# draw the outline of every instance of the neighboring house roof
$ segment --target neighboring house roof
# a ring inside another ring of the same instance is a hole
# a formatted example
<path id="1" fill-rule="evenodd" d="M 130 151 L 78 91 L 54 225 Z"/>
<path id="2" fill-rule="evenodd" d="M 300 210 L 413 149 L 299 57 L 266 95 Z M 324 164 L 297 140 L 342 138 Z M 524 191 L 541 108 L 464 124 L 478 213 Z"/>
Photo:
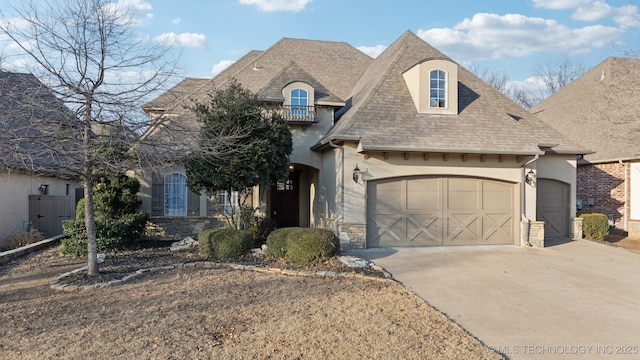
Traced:
<path id="1" fill-rule="evenodd" d="M 531 109 L 535 116 L 584 147 L 592 149 L 595 153 L 584 156 L 585 161 L 595 163 L 609 162 L 623 160 L 640 159 L 640 59 L 612 58 L 605 60 Z"/>
<path id="2" fill-rule="evenodd" d="M 346 111 L 324 140 L 359 140 L 361 151 L 407 151 L 518 154 L 540 154 L 540 145 L 555 144 L 552 151 L 564 153 L 580 153 L 584 152 L 502 94 L 470 72 L 459 66 L 458 75 L 458 116 L 418 114 L 402 74 L 418 63 L 427 60 L 444 60 L 453 61 L 408 30 L 378 57 L 363 76 L 351 95 L 352 107 Z"/>
<path id="3" fill-rule="evenodd" d="M 75 155 L 72 149 L 78 149 L 81 125 L 71 111 L 54 95 L 52 91 L 31 74 L 15 73 L 0 71 L 0 152 L 2 169 L 13 171 L 66 178 L 74 178 L 81 168 L 81 158 Z"/>

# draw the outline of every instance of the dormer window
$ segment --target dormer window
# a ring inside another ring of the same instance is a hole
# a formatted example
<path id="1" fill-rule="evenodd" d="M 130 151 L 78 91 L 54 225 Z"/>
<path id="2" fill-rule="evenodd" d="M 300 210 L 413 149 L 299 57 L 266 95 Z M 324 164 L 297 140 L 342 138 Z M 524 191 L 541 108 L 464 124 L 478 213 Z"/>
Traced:
<path id="1" fill-rule="evenodd" d="M 442 70 L 432 70 L 430 73 L 430 107 L 435 108 L 446 108 L 446 72 Z"/>
<path id="2" fill-rule="evenodd" d="M 442 59 L 425 59 L 407 70 L 403 73 L 403 77 L 418 113 L 426 115 L 458 115 L 458 65 L 450 60 Z"/>
<path id="3" fill-rule="evenodd" d="M 291 90 L 291 95 L 290 100 L 291 104 L 290 113 L 293 116 L 306 116 L 308 113 L 308 92 L 305 90 L 300 88 Z"/>
<path id="4" fill-rule="evenodd" d="M 318 122 L 317 113 L 315 107 L 314 88 L 310 85 L 301 81 L 294 81 L 282 87 L 282 94 L 284 99 L 282 115 L 289 124 L 293 124 L 310 125 Z"/>

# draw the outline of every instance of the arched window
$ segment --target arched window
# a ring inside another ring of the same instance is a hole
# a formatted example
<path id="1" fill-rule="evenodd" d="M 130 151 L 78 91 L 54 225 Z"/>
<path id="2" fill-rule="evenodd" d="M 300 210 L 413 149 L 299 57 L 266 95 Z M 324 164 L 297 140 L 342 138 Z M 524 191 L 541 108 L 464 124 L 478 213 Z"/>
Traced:
<path id="1" fill-rule="evenodd" d="M 164 212 L 165 216 L 187 216 L 187 197 L 186 176 L 181 173 L 170 173 L 165 176 L 164 183 Z"/>
<path id="2" fill-rule="evenodd" d="M 430 73 L 430 107 L 435 108 L 446 108 L 447 104 L 446 103 L 446 72 L 441 70 L 432 70 Z"/>
<path id="3" fill-rule="evenodd" d="M 308 91 L 301 89 L 291 89 L 290 106 L 291 104 L 290 114 L 293 116 L 304 116 L 308 115 Z"/>

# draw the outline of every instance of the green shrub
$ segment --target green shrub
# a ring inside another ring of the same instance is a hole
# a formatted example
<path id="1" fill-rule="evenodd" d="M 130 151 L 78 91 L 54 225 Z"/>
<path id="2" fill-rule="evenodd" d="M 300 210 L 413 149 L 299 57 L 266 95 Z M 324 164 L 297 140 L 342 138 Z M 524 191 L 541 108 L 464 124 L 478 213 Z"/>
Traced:
<path id="1" fill-rule="evenodd" d="M 200 250 L 201 254 L 208 257 L 225 261 L 236 260 L 250 252 L 253 239 L 250 232 L 244 230 L 230 229 L 220 229 L 203 236 L 203 242 L 199 242 L 199 246 L 204 245 Z"/>
<path id="2" fill-rule="evenodd" d="M 66 255 L 81 256 L 86 256 L 88 252 L 87 240 L 82 238 L 74 237 L 66 238 L 61 241 L 61 253 Z"/>
<path id="3" fill-rule="evenodd" d="M 592 213 L 588 214 L 581 214 L 580 216 L 583 220 L 582 228 L 584 237 L 594 240 L 601 241 L 605 239 L 609 234 L 609 225 L 608 218 L 606 215 L 599 213 Z"/>
<path id="4" fill-rule="evenodd" d="M 213 257 L 214 252 L 212 242 L 213 235 L 217 232 L 225 229 L 223 228 L 215 228 L 200 232 L 198 235 L 198 249 L 201 256 L 209 258 L 209 257 Z"/>
<path id="5" fill-rule="evenodd" d="M 130 248 L 135 247 L 140 236 L 144 230 L 145 225 L 148 220 L 149 215 L 143 212 L 124 215 L 108 224 L 96 222 L 97 251 L 102 253 L 109 252 L 113 252 Z M 61 253 L 68 255 L 84 256 L 88 253 L 87 244 L 87 234 L 84 220 L 66 220 L 62 223 L 64 233 L 69 237 L 62 240 Z"/>
<path id="6" fill-rule="evenodd" d="M 300 228 L 292 228 L 283 228 L 277 229 L 273 231 L 268 235 L 266 243 L 267 247 L 266 253 L 268 257 L 275 258 L 285 258 L 288 246 L 287 242 L 291 238 L 295 238 L 295 233 L 300 233 Z"/>
<path id="7" fill-rule="evenodd" d="M 287 245 L 286 259 L 295 265 L 304 266 L 309 266 L 315 264 L 320 261 L 328 259 L 339 254 L 339 241 L 332 231 L 323 229 L 305 229 L 301 236 L 295 239 L 288 239 Z"/>
<path id="8" fill-rule="evenodd" d="M 94 217 L 96 230 L 97 248 L 98 252 L 110 252 L 135 247 L 144 230 L 150 215 L 136 210 L 139 204 L 136 194 L 139 190 L 140 185 L 137 179 L 123 175 L 104 176 L 99 176 L 94 186 Z M 87 255 L 87 234 L 85 226 L 85 199 L 81 199 L 78 203 L 76 209 L 76 220 L 69 220 L 63 221 L 63 231 L 69 237 L 62 241 L 62 254 L 79 255 Z"/>

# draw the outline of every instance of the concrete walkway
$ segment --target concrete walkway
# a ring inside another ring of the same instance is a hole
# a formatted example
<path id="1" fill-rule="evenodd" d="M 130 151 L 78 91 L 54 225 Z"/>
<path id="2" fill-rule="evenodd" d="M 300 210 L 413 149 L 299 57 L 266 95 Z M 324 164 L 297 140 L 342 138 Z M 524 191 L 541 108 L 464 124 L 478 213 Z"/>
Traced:
<path id="1" fill-rule="evenodd" d="M 584 240 L 578 240 L 542 249 L 511 246 L 493 246 L 374 249 L 348 252 L 349 254 L 370 260 L 389 271 L 396 279 L 486 344 L 512 359 L 640 359 L 640 254 Z"/>

